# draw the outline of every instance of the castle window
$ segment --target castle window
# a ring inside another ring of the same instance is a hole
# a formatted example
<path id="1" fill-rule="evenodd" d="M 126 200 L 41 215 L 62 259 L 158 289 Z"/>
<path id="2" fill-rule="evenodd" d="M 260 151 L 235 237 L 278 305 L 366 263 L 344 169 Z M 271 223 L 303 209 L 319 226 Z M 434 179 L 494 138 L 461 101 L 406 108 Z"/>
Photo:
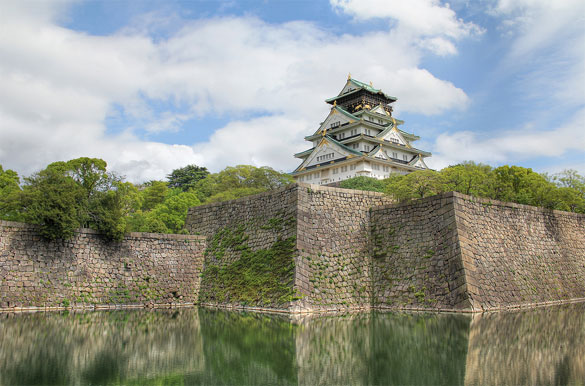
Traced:
<path id="1" fill-rule="evenodd" d="M 366 131 L 365 129 L 366 135 L 371 135 L 371 130 L 370 129 L 366 129 Z"/>
<path id="2" fill-rule="evenodd" d="M 393 151 L 392 156 L 394 159 L 397 159 L 397 154 L 398 153 L 394 152 Z"/>
<path id="3" fill-rule="evenodd" d="M 333 170 L 333 174 L 338 174 L 339 170 L 338 168 L 334 168 Z"/>
<path id="4" fill-rule="evenodd" d="M 405 161 L 409 160 L 408 159 L 407 155 L 403 155 L 403 160 Z"/>
<path id="5" fill-rule="evenodd" d="M 330 128 L 335 128 L 340 126 L 340 121 L 336 121 L 338 122 L 331 123 Z"/>
<path id="6" fill-rule="evenodd" d="M 373 170 L 379 170 L 379 165 L 375 164 L 373 164 L 372 167 Z"/>
<path id="7" fill-rule="evenodd" d="M 352 171 L 356 169 L 356 165 L 354 164 L 352 165 L 350 165 L 350 170 Z"/>
<path id="8" fill-rule="evenodd" d="M 390 141 L 394 143 L 397 143 L 398 145 L 399 141 L 397 138 L 390 138 Z"/>

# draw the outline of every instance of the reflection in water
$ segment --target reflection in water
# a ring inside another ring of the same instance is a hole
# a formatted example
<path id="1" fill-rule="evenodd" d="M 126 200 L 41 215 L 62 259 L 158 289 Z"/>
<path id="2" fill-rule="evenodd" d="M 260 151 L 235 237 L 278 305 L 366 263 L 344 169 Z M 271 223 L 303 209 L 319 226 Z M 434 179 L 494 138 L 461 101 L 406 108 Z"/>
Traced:
<path id="1" fill-rule="evenodd" d="M 581 303 L 512 313 L 491 313 L 474 317 L 471 326 L 465 379 L 467 385 L 497 384 L 564 385 L 585 385 L 585 304 Z"/>
<path id="2" fill-rule="evenodd" d="M 0 385 L 73 384 L 83 385 L 208 384 L 491 384 L 582 384 L 585 380 L 585 304 L 522 312 L 489 314 L 481 316 L 379 313 L 307 317 L 293 320 L 280 316 L 198 309 L 186 309 L 166 311 L 126 311 L 0 315 Z"/>

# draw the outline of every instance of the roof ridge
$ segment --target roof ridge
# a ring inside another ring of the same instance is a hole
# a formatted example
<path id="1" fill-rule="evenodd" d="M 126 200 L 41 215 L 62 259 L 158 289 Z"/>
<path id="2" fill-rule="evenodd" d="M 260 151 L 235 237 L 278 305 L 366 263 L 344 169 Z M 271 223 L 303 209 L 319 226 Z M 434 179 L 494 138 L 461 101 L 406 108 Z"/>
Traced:
<path id="1" fill-rule="evenodd" d="M 328 135 L 325 135 L 326 138 L 331 141 L 335 144 L 352 153 L 358 155 L 362 155 L 362 153 L 351 148 L 345 145 L 334 139 L 334 138 L 327 134 Z"/>

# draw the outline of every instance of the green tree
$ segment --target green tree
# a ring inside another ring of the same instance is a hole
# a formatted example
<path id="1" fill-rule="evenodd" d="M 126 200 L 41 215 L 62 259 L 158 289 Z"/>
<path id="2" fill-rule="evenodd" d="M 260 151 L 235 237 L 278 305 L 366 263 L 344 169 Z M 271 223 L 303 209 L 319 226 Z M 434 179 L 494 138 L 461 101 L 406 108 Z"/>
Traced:
<path id="1" fill-rule="evenodd" d="M 53 239 L 59 238 L 66 239 L 71 237 L 75 229 L 79 227 L 88 227 L 98 230 L 108 238 L 118 240 L 122 238 L 127 230 L 126 217 L 132 209 L 131 201 L 135 199 L 137 191 L 132 189 L 128 183 L 123 183 L 121 178 L 106 171 L 107 163 L 100 159 L 83 157 L 77 159 L 52 163 L 45 169 L 26 179 L 20 200 L 24 221 L 41 225 L 41 232 L 46 238 Z"/>
<path id="2" fill-rule="evenodd" d="M 153 220 L 158 220 L 164 224 L 165 228 L 165 233 L 186 233 L 184 226 L 187 213 L 189 208 L 201 204 L 195 193 L 191 192 L 180 192 L 182 193 L 170 197 L 161 204 L 158 205 L 146 215 L 147 223 L 153 223 Z"/>
<path id="3" fill-rule="evenodd" d="M 240 188 L 258 188 L 266 190 L 275 189 L 294 182 L 294 179 L 288 174 L 278 172 L 268 167 L 256 167 L 249 165 L 240 165 L 233 167 L 227 167 L 216 175 L 216 185 L 214 193 L 231 189 Z"/>
<path id="4" fill-rule="evenodd" d="M 18 175 L 15 171 L 9 169 L 5 170 L 3 168 L 0 164 L 0 219 L 11 221 L 24 221 L 23 217 L 21 213 L 20 196 L 21 191 L 20 184 L 20 179 Z"/>
<path id="5" fill-rule="evenodd" d="M 417 198 L 421 198 L 441 193 L 445 190 L 445 184 L 442 176 L 440 173 L 433 170 L 419 170 L 406 175 L 391 175 L 391 177 L 386 180 L 387 184 L 386 193 L 395 199 L 400 201 L 404 201 Z"/>
<path id="6" fill-rule="evenodd" d="M 178 169 L 174 169 L 167 177 L 168 183 L 168 187 L 173 188 L 178 188 L 183 191 L 187 191 L 195 187 L 195 185 L 198 181 L 203 179 L 209 175 L 209 171 L 204 167 L 200 167 L 196 165 L 192 164 Z"/>
<path id="7" fill-rule="evenodd" d="M 471 161 L 467 161 L 459 164 L 442 169 L 440 173 L 445 184 L 444 191 L 456 191 L 468 195 L 483 197 L 488 197 L 493 195 L 495 181 L 491 166 L 481 164 L 477 164 Z"/>
<path id="8" fill-rule="evenodd" d="M 65 239 L 71 238 L 75 230 L 81 226 L 80 220 L 87 204 L 86 192 L 72 177 L 65 175 L 58 170 L 48 168 L 26 179 L 21 198 L 21 202 L 23 209 L 23 217 L 26 222 L 40 225 L 40 232 L 43 237 L 52 240 L 60 238 Z"/>
<path id="9" fill-rule="evenodd" d="M 360 177 L 355 177 L 344 180 L 340 183 L 340 187 L 343 188 L 350 189 L 367 191 L 384 192 L 386 188 L 387 183 L 381 180 L 375 178 L 363 176 L 358 176 Z"/>
<path id="10" fill-rule="evenodd" d="M 227 167 L 218 173 L 211 174 L 196 183 L 193 189 L 201 202 L 214 201 L 220 201 L 244 196 L 282 187 L 295 181 L 289 174 L 278 172 L 268 167 L 256 167 L 248 165 L 239 165 L 234 167 Z"/>
<path id="11" fill-rule="evenodd" d="M 164 202 L 169 192 L 166 182 L 160 181 L 151 181 L 146 183 L 141 191 L 142 203 L 141 207 L 143 211 L 147 211 L 151 210 L 158 205 Z"/>

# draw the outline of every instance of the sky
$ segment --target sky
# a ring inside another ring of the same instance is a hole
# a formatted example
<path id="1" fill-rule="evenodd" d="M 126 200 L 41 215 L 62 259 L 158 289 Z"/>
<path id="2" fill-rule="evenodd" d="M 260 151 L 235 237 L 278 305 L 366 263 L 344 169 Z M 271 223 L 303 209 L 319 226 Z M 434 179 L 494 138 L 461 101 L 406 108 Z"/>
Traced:
<path id="1" fill-rule="evenodd" d="M 398 98 L 392 115 L 406 122 L 401 128 L 422 137 L 414 146 L 433 153 L 427 164 L 436 170 L 468 160 L 496 166 L 514 164 L 549 174 L 572 168 L 585 175 L 585 3 L 581 0 L 416 0 L 244 1 L 114 0 L 94 1 L 56 0 L 4 0 L 0 2 L 0 165 L 27 177 L 52 162 L 80 157 L 98 157 L 107 161 L 109 169 L 136 183 L 163 178 L 173 170 L 193 163 L 214 172 L 239 164 L 271 167 L 289 173 L 301 162 L 292 155 L 311 147 L 303 138 L 313 133 L 331 109 L 323 100 L 339 94 L 349 75 Z"/>

